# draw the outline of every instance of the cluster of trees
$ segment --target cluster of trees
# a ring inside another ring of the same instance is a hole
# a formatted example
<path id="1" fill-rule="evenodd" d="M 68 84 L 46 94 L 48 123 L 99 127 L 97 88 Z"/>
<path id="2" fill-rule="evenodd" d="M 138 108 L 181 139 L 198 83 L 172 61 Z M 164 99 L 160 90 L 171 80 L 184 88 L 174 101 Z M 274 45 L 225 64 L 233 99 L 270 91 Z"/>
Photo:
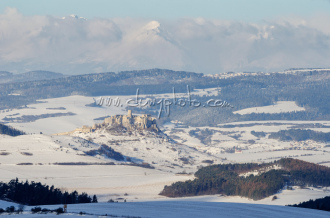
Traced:
<path id="1" fill-rule="evenodd" d="M 203 130 L 202 130 L 198 128 L 194 130 L 190 130 L 189 133 L 190 136 L 198 138 L 203 144 L 207 144 L 211 143 L 211 139 L 214 133 L 215 132 L 207 128 Z"/>
<path id="2" fill-rule="evenodd" d="M 41 209 L 41 207 L 33 207 L 35 208 L 31 208 L 31 211 L 33 214 L 38 213 L 46 214 L 50 213 L 55 212 L 57 215 L 62 214 L 65 212 L 63 208 L 61 207 L 60 207 L 56 209 L 51 210 L 46 208 Z"/>
<path id="3" fill-rule="evenodd" d="M 284 187 L 285 184 L 298 185 L 315 185 L 330 186 L 330 169 L 327 167 L 298 160 L 287 158 L 272 163 L 258 164 L 251 163 L 245 164 L 234 164 L 214 165 L 201 168 L 195 173 L 196 179 L 183 182 L 178 182 L 174 183 L 170 186 L 165 186 L 163 190 L 160 194 L 165 196 L 172 197 L 194 196 L 198 195 L 213 194 L 238 195 L 250 198 L 256 200 L 264 198 L 274 194 Z M 279 164 L 283 169 L 278 170 L 272 169 L 256 176 L 252 174 L 246 177 L 238 175 L 241 173 L 249 172 L 255 170 L 265 169 Z"/>
<path id="4" fill-rule="evenodd" d="M 120 153 L 116 151 L 110 147 L 104 144 L 102 144 L 99 149 L 95 150 L 92 150 L 85 152 L 87 155 L 95 156 L 96 155 L 104 155 L 109 158 L 114 159 L 118 161 L 122 161 L 125 160 L 125 157 Z"/>
<path id="5" fill-rule="evenodd" d="M 330 196 L 328 196 L 326 197 L 314 200 L 308 200 L 310 201 L 303 202 L 299 204 L 289 205 L 287 206 L 298 207 L 314 209 L 329 211 L 330 211 Z"/>
<path id="6" fill-rule="evenodd" d="M 0 215 L 3 213 L 8 213 L 10 214 L 15 212 L 18 213 L 22 213 L 24 208 L 23 204 L 22 206 L 21 204 L 20 206 L 17 210 L 14 206 L 10 206 L 5 209 L 1 208 L 0 209 Z"/>
<path id="7" fill-rule="evenodd" d="M 19 182 L 17 178 L 14 180 L 12 180 L 8 183 L 0 182 L 0 199 L 10 200 L 21 204 L 28 205 L 40 205 L 63 204 L 86 203 L 97 203 L 97 198 L 94 194 L 93 199 L 85 193 L 80 194 L 76 191 L 69 193 L 67 191 L 63 192 L 60 189 L 54 188 L 54 186 L 49 187 L 48 185 L 43 185 L 40 183 L 36 183 L 32 181 L 31 183 L 27 181 L 25 182 Z"/>
<path id="8" fill-rule="evenodd" d="M 236 173 L 232 171 L 224 171 L 216 174 L 216 176 L 199 177 L 196 179 L 183 182 L 177 182 L 169 186 L 165 186 L 163 190 L 160 194 L 165 196 L 172 197 L 194 196 L 199 195 L 212 194 L 237 195 L 247 197 L 252 199 L 257 200 L 261 199 L 276 193 L 280 189 L 285 185 L 285 179 L 281 175 L 286 172 L 278 170 L 272 170 L 264 173 L 260 176 L 255 176 L 241 177 Z"/>
<path id="9" fill-rule="evenodd" d="M 266 133 L 264 132 L 259 132 L 251 131 L 251 134 L 257 137 L 265 137 L 266 135 Z"/>
<path id="10" fill-rule="evenodd" d="M 269 138 L 273 139 L 277 139 L 283 141 L 288 141 L 292 140 L 297 141 L 304 141 L 309 139 L 311 140 L 323 142 L 327 142 L 330 141 L 330 133 L 327 133 L 319 132 L 311 130 L 293 129 L 290 129 L 288 130 L 282 130 L 278 132 L 271 133 L 269 136 Z"/>
<path id="11" fill-rule="evenodd" d="M 0 134 L 10 135 L 11 136 L 15 136 L 24 135 L 25 133 L 9 126 L 2 124 L 0 124 Z"/>

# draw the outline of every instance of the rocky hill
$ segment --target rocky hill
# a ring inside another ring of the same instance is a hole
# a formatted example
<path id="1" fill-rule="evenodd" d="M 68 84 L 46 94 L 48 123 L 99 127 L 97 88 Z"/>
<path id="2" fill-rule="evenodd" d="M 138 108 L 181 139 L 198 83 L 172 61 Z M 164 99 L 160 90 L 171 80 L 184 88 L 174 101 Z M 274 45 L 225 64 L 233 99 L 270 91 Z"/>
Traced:
<path id="1" fill-rule="evenodd" d="M 193 172 L 200 166 L 206 165 L 210 162 L 221 163 L 223 159 L 202 152 L 183 144 L 177 143 L 161 131 L 158 127 L 155 118 L 148 115 L 133 115 L 129 110 L 127 115 L 117 115 L 106 118 L 103 123 L 93 125 L 92 127 L 84 126 L 69 132 L 56 134 L 60 136 L 71 136 L 65 140 L 72 140 L 66 142 L 75 150 L 80 150 L 89 155 L 95 156 L 101 159 L 106 159 L 108 158 L 115 159 L 112 157 L 116 156 L 118 161 L 124 161 L 123 164 L 137 164 L 147 166 L 166 171 L 177 172 Z M 119 154 L 123 155 L 123 158 L 119 158 Z M 110 151 L 111 155 L 107 155 Z"/>
<path id="2" fill-rule="evenodd" d="M 103 123 L 99 124 L 95 124 L 91 127 L 85 126 L 85 125 L 81 128 L 77 128 L 76 130 L 66 133 L 61 133 L 57 135 L 67 135 L 75 133 L 86 133 L 95 132 L 95 131 L 104 129 L 110 131 L 115 129 L 120 130 L 125 132 L 128 131 L 130 132 L 135 131 L 141 131 L 145 130 L 152 131 L 158 133 L 160 132 L 156 122 L 156 118 L 152 117 L 150 116 L 152 115 L 142 115 L 138 116 L 136 115 L 132 115 L 132 111 L 128 109 L 128 114 L 126 115 L 119 115 L 111 116 L 107 118 L 105 118 Z"/>

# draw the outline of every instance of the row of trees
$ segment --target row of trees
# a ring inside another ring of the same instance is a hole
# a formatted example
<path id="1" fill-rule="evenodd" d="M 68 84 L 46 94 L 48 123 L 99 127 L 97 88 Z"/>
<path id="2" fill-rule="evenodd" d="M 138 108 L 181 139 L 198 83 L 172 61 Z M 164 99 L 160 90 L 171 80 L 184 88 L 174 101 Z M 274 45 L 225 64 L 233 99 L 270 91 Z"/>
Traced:
<path id="1" fill-rule="evenodd" d="M 25 181 L 27 182 L 19 182 L 17 178 L 14 180 L 12 180 L 8 183 L 0 183 L 0 199 L 10 200 L 21 204 L 28 205 L 40 205 L 63 204 L 88 203 L 97 203 L 97 198 L 94 194 L 93 199 L 85 193 L 79 194 L 76 190 L 70 193 L 66 191 L 64 192 L 57 188 L 54 188 L 54 186 L 43 185 L 39 182 L 40 183 L 31 182 Z"/>

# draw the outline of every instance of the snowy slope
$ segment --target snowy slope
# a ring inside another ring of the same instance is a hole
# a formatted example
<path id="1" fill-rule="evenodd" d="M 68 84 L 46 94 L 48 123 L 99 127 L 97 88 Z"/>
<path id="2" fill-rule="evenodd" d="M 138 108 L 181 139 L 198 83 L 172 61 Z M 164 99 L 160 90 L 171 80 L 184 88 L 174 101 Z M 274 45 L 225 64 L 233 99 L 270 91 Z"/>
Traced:
<path id="1" fill-rule="evenodd" d="M 85 155 L 82 150 L 77 149 L 73 144 L 79 142 L 76 138 L 66 137 L 49 136 L 36 134 L 37 135 L 26 135 L 15 137 L 0 135 L 0 181 L 8 182 L 16 177 L 21 180 L 37 181 L 58 187 L 62 187 L 71 190 L 84 191 L 93 194 L 97 194 L 106 196 L 112 194 L 124 195 L 126 193 L 130 194 L 129 198 L 147 198 L 162 197 L 157 194 L 163 189 L 164 185 L 169 185 L 174 182 L 188 179 L 193 177 L 185 175 L 180 176 L 162 171 L 131 166 L 119 165 L 99 165 L 111 162 L 121 165 L 121 162 L 96 156 L 94 157 Z M 80 144 L 80 149 L 81 147 L 85 144 Z M 66 144 L 71 142 L 71 145 Z M 149 187 L 148 191 L 145 190 Z"/>
<path id="2" fill-rule="evenodd" d="M 178 173 L 184 171 L 192 173 L 196 171 L 198 166 L 203 165 L 202 161 L 212 159 L 217 163 L 221 163 L 221 159 L 199 151 L 188 146 L 168 141 L 159 134 L 147 131 L 148 130 L 142 132 L 136 131 L 125 133 L 112 133 L 105 129 L 98 129 L 94 132 L 90 133 L 84 133 L 76 132 L 71 135 L 73 136 L 91 140 L 95 143 L 100 144 L 104 144 L 112 148 L 126 156 L 131 158 L 135 162 L 145 162 L 163 171 L 174 172 Z M 85 148 L 77 148 L 81 150 Z"/>
<path id="3" fill-rule="evenodd" d="M 28 164 L 31 165 L 47 165 L 56 163 L 67 162 L 103 162 L 89 156 L 82 156 L 83 152 L 75 150 L 69 147 L 70 146 L 65 147 L 60 145 L 58 141 L 54 137 L 45 135 L 25 135 L 14 137 L 0 135 L 1 140 L 0 143 L 1 159 L 1 163 L 0 167 L 3 167 L 7 165 Z"/>

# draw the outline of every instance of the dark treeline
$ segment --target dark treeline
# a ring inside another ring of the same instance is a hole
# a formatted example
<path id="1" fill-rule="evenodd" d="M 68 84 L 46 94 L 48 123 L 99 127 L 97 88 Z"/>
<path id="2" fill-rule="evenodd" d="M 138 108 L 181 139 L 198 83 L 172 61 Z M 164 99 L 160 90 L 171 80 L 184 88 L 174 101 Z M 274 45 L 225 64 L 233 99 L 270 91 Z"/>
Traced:
<path id="1" fill-rule="evenodd" d="M 97 202 L 97 198 L 94 194 L 93 199 L 85 193 L 80 194 L 76 191 L 69 193 L 65 191 L 64 193 L 59 189 L 53 186 L 43 185 L 39 182 L 37 183 L 33 182 L 19 182 L 17 178 L 14 180 L 12 180 L 8 183 L 4 183 L 0 182 L 0 199 L 9 200 L 22 204 L 27 205 L 40 205 L 63 204 L 86 203 Z"/>
<path id="2" fill-rule="evenodd" d="M 284 187 L 285 184 L 291 185 L 328 186 L 330 185 L 330 168 L 323 166 L 289 158 L 285 158 L 273 163 L 257 164 L 252 163 L 246 164 L 232 164 L 214 165 L 201 168 L 195 173 L 196 179 L 183 182 L 178 182 L 174 183 L 170 186 L 165 186 L 163 190 L 160 194 L 165 196 L 172 197 L 194 196 L 198 195 L 213 194 L 238 195 L 250 198 L 256 200 L 264 198 L 274 194 Z M 255 170 L 265 171 L 268 167 L 269 171 L 261 173 L 260 175 L 254 176 L 252 174 L 246 177 L 238 175 L 241 173 L 245 173 Z M 278 164 L 282 169 L 277 170 L 269 168 Z"/>
<path id="3" fill-rule="evenodd" d="M 310 200 L 305 202 L 300 203 L 300 204 L 289 205 L 287 206 L 298 207 L 314 209 L 322 210 L 326 211 L 330 211 L 330 196 L 328 196 L 326 197 L 314 200 Z"/>
<path id="4" fill-rule="evenodd" d="M 271 133 L 269 136 L 269 138 L 273 139 L 277 139 L 283 141 L 288 141 L 292 140 L 297 141 L 304 141 L 309 139 L 311 140 L 323 142 L 327 142 L 330 141 L 330 133 L 316 132 L 318 131 L 308 130 L 294 129 L 290 129 L 288 130 L 282 130 L 278 132 Z"/>
<path id="5" fill-rule="evenodd" d="M 24 135 L 25 133 L 9 126 L 2 124 L 0 124 L 0 134 L 10 135 L 11 136 L 15 136 Z"/>

